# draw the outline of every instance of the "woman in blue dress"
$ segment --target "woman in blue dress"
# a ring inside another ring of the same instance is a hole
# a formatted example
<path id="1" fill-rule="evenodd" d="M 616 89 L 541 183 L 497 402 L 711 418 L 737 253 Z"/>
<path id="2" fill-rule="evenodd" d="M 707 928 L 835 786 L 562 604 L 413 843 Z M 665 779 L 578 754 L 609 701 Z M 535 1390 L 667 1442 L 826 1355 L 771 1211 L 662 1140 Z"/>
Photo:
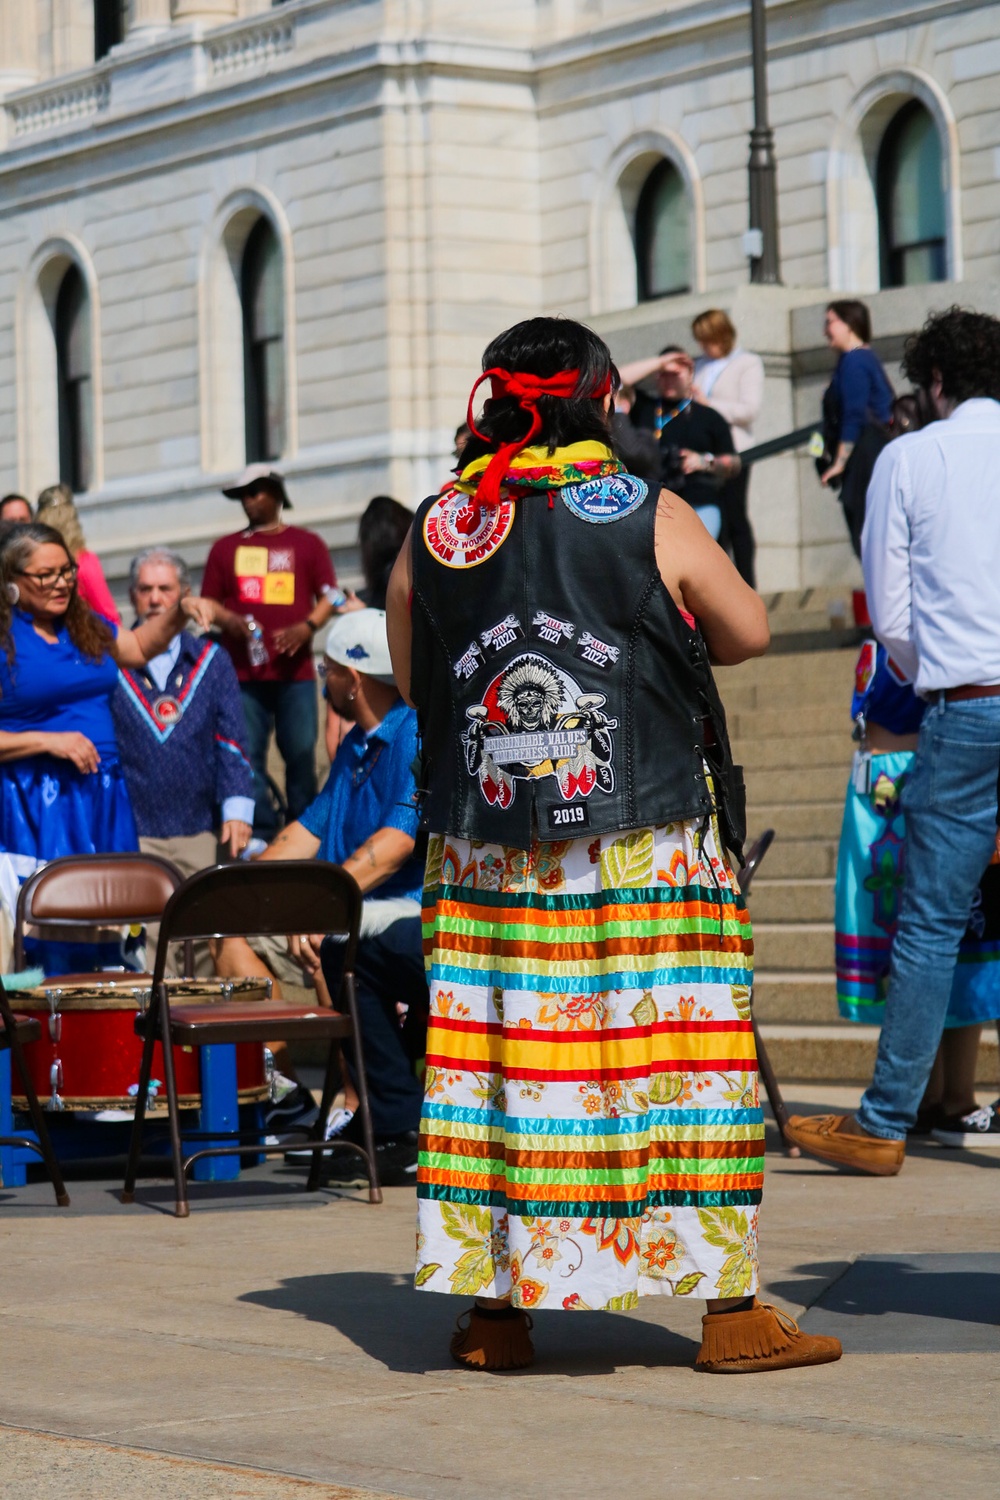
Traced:
<path id="1" fill-rule="evenodd" d="M 22 882 L 41 864 L 60 856 L 137 850 L 138 839 L 119 760 L 110 706 L 119 666 L 140 666 L 163 651 L 189 615 L 206 627 L 214 621 L 214 603 L 189 596 L 167 614 L 152 617 L 133 630 L 116 627 L 93 613 L 77 592 L 77 569 L 58 531 L 36 522 L 12 527 L 0 547 L 0 846 Z M 65 967 L 70 944 L 39 944 L 33 956 L 50 972 Z M 164 722 L 180 708 L 163 700 Z"/>

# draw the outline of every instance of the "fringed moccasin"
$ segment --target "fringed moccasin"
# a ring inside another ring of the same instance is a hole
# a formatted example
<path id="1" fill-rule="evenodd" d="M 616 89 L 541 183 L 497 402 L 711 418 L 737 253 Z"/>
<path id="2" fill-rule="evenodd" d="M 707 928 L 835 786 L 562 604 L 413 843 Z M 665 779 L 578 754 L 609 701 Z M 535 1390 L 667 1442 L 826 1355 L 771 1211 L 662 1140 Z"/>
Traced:
<path id="1" fill-rule="evenodd" d="M 743 1311 L 704 1315 L 703 1320 L 703 1340 L 695 1365 L 696 1369 L 711 1373 L 750 1373 L 820 1364 L 838 1360 L 843 1352 L 839 1340 L 830 1336 L 814 1335 L 801 1331 L 793 1319 L 772 1305 L 760 1303 L 755 1300 L 753 1306 Z"/>
<path id="2" fill-rule="evenodd" d="M 450 1345 L 452 1356 L 457 1362 L 470 1369 L 491 1371 L 523 1368 L 533 1364 L 534 1352 L 530 1334 L 533 1324 L 528 1314 L 509 1305 L 489 1310 L 476 1305 L 460 1315 Z M 469 1320 L 463 1328 L 463 1319 Z"/>

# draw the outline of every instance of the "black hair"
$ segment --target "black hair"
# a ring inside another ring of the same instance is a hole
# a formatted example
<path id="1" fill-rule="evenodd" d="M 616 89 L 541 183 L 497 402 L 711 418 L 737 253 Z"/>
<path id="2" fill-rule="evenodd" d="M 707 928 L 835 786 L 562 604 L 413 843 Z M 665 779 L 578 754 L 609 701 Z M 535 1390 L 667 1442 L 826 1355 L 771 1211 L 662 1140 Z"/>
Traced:
<path id="1" fill-rule="evenodd" d="M 535 317 L 508 328 L 488 345 L 482 360 L 483 370 L 498 367 L 513 372 L 526 372 L 546 379 L 566 370 L 580 370 L 576 393 L 568 398 L 541 395 L 537 403 L 542 425 L 532 442 L 553 452 L 555 448 L 588 439 L 612 446 L 608 414 L 604 411 L 603 398 L 591 395 L 609 380 L 612 392 L 618 387 L 619 377 L 605 341 L 584 325 L 566 318 Z M 473 433 L 461 456 L 463 467 L 484 453 L 495 451 L 502 443 L 523 439 L 532 420 L 513 395 L 487 399 L 477 424 L 488 440 L 484 441 Z"/>
<path id="2" fill-rule="evenodd" d="M 851 329 L 855 336 L 865 344 L 870 344 L 872 335 L 870 311 L 865 303 L 856 299 L 841 299 L 827 303 L 827 311 L 831 312 Z"/>
<path id="3" fill-rule="evenodd" d="M 358 533 L 362 569 L 365 580 L 369 607 L 385 609 L 386 591 L 390 574 L 413 520 L 413 514 L 398 501 L 388 495 L 377 495 L 370 500 L 360 519 Z"/>
<path id="4" fill-rule="evenodd" d="M 680 354 L 684 355 L 693 362 L 693 357 L 683 347 L 676 344 L 670 344 L 659 350 L 659 357 L 672 354 Z"/>
<path id="5" fill-rule="evenodd" d="M 978 396 L 1000 400 L 1000 320 L 990 315 L 953 306 L 946 311 L 930 315 L 919 332 L 911 336 L 905 344 L 902 365 L 903 373 L 919 388 L 929 391 L 936 378 L 940 378 L 942 394 L 958 403 Z"/>

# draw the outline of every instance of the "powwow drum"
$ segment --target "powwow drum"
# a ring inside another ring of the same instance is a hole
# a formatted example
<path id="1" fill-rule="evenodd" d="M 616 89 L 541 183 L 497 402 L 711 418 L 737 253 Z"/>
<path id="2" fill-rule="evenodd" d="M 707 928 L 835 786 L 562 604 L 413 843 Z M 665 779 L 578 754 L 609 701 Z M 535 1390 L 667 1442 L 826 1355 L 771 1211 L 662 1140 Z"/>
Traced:
<path id="1" fill-rule="evenodd" d="M 150 974 L 125 974 L 110 980 L 93 973 L 65 976 L 17 994 L 17 1012 L 35 1016 L 42 1023 L 43 1037 L 25 1049 L 25 1061 L 43 1107 L 52 1110 L 100 1111 L 134 1109 L 143 1044 L 133 1028 L 136 1013 L 146 1008 L 151 997 Z M 271 983 L 260 979 L 166 979 L 171 1005 L 185 1000 L 203 1004 L 236 996 L 245 1001 L 268 998 Z M 235 1046 L 239 1103 L 264 1101 L 270 1092 L 262 1044 L 240 1042 Z M 179 1107 L 198 1108 L 201 1102 L 199 1048 L 174 1045 L 173 1056 Z M 166 1109 L 162 1046 L 155 1043 L 148 1106 L 153 1111 Z M 12 1094 L 14 1108 L 27 1108 L 26 1097 Z"/>

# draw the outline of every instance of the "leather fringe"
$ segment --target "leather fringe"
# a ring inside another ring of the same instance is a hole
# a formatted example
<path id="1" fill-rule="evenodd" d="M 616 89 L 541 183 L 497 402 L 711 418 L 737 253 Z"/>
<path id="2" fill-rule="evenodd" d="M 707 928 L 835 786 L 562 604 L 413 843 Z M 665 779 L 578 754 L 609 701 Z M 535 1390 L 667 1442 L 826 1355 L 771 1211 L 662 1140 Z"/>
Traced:
<path id="1" fill-rule="evenodd" d="M 511 1308 L 499 1315 L 474 1307 L 460 1316 L 450 1346 L 452 1356 L 461 1364 L 471 1369 L 496 1370 L 524 1368 L 534 1362 L 534 1350 L 530 1335 L 532 1320 L 525 1312 Z M 467 1317 L 469 1322 L 463 1329 L 462 1320 Z"/>
<path id="2" fill-rule="evenodd" d="M 792 1345 L 798 1332 L 795 1322 L 769 1305 L 756 1303 L 754 1307 L 743 1312 L 707 1315 L 703 1320 L 703 1341 L 696 1361 L 697 1365 L 722 1363 L 741 1360 L 763 1358 L 779 1354 Z"/>

